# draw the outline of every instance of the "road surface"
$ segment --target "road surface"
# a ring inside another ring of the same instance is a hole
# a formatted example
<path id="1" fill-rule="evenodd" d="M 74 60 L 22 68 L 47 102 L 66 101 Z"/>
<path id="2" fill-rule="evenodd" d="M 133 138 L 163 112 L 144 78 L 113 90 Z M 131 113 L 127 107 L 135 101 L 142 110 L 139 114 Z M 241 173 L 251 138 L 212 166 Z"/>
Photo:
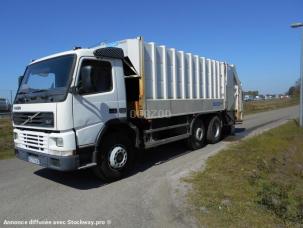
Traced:
<path id="1" fill-rule="evenodd" d="M 251 134 L 259 133 L 264 130 L 274 127 L 290 119 L 298 117 L 298 106 L 246 116 L 243 124 L 237 125 L 236 136 L 229 137 L 214 145 L 208 145 L 202 149 L 194 151 L 188 151 L 182 143 L 175 143 L 147 151 L 142 156 L 133 174 L 122 180 L 106 185 L 94 177 L 89 170 L 85 170 L 69 173 L 62 173 L 42 168 L 16 159 L 4 160 L 0 161 L 0 227 L 4 226 L 2 222 L 19 221 L 24 222 L 32 219 L 42 221 L 62 221 L 67 224 L 73 222 L 77 223 L 89 221 L 100 221 L 103 227 L 196 227 L 195 222 L 188 212 L 184 197 L 188 186 L 180 179 L 192 171 L 205 166 L 205 162 L 208 157 L 216 153 L 230 143 Z M 78 227 L 87 227 L 82 225 Z"/>

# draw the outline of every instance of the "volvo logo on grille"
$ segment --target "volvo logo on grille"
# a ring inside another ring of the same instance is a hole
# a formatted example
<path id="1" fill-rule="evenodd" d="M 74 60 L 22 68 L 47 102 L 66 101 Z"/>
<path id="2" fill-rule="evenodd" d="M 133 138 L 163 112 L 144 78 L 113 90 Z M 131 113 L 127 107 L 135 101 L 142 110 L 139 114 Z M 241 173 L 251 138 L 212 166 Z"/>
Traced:
<path id="1" fill-rule="evenodd" d="M 27 116 L 28 119 L 21 124 L 22 125 L 24 125 L 28 123 L 31 123 L 34 118 L 40 114 L 40 112 L 39 112 L 35 113 L 35 114 L 31 116 Z"/>
<path id="2" fill-rule="evenodd" d="M 15 125 L 29 126 L 46 127 L 53 127 L 54 125 L 54 114 L 51 112 L 22 112 L 14 111 L 12 114 L 13 121 Z"/>
<path id="3" fill-rule="evenodd" d="M 28 116 L 28 117 L 27 121 L 30 122 L 32 122 L 32 116 Z"/>

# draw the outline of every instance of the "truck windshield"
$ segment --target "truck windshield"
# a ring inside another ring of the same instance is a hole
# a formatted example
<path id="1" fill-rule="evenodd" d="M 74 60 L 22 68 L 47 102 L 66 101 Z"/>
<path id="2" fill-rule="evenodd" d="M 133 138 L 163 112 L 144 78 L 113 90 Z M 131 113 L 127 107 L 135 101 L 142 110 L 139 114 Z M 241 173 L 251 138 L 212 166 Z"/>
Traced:
<path id="1" fill-rule="evenodd" d="M 69 84 L 70 79 L 73 72 L 75 57 L 75 55 L 66 55 L 64 56 L 58 57 L 42 61 L 28 66 L 16 97 L 15 103 L 21 103 L 56 102 L 61 101 L 65 99 Z"/>

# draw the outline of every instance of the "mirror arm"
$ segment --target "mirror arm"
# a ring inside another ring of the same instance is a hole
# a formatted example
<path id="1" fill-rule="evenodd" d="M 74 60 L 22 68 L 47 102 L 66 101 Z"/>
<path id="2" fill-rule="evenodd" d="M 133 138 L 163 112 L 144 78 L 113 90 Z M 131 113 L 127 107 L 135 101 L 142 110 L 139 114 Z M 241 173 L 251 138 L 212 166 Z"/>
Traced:
<path id="1" fill-rule="evenodd" d="M 76 86 L 72 86 L 71 88 L 70 86 L 69 92 L 76 95 L 77 94 L 79 94 L 79 88 Z"/>
<path id="2" fill-rule="evenodd" d="M 21 84 L 24 77 L 24 75 L 22 75 L 18 77 L 18 86 L 19 88 Z"/>

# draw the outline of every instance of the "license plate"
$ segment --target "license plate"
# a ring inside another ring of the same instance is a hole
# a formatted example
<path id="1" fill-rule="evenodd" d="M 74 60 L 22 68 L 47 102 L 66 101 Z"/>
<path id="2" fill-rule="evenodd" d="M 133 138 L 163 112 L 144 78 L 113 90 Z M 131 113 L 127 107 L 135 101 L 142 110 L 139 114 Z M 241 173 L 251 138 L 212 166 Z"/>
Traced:
<path id="1" fill-rule="evenodd" d="M 40 165 L 40 162 L 38 158 L 31 156 L 29 156 L 28 159 L 28 161 L 35 164 Z"/>

